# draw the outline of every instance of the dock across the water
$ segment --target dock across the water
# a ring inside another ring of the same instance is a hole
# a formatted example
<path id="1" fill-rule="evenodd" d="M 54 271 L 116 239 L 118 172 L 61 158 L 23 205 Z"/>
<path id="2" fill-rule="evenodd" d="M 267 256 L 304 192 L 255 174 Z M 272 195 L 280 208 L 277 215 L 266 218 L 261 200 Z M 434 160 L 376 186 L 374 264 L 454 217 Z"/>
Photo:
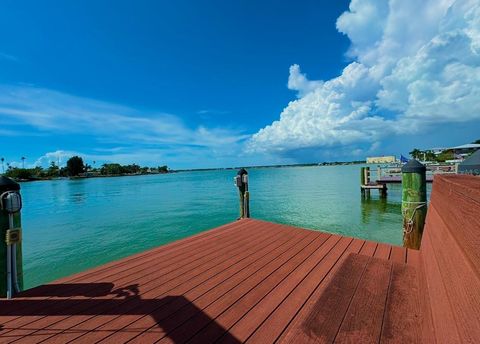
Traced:
<path id="1" fill-rule="evenodd" d="M 64 343 L 72 341 L 83 343 L 214 343 L 268 343 L 279 342 L 302 343 L 360 342 L 371 343 L 446 343 L 479 342 L 480 338 L 480 231 L 480 178 L 455 175 L 435 180 L 421 251 L 251 219 L 243 219 L 206 232 L 45 285 L 23 292 L 13 300 L 0 300 L 0 343 Z"/>

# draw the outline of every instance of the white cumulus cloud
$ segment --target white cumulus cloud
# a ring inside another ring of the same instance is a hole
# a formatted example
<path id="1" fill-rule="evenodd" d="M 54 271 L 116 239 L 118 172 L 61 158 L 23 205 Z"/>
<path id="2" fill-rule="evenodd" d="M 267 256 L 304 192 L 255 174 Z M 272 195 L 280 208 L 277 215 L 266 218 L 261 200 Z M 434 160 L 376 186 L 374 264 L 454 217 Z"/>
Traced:
<path id="1" fill-rule="evenodd" d="M 298 99 L 290 102 L 280 115 L 280 119 L 255 133 L 248 144 L 250 151 L 279 152 L 283 153 L 305 148 L 336 146 L 346 146 L 365 145 L 371 150 L 378 146 L 381 140 L 391 136 L 441 124 L 473 121 L 478 124 L 480 117 L 480 28 L 480 0 L 428 0 L 419 2 L 415 0 L 352 0 L 348 11 L 342 14 L 337 21 L 337 30 L 349 37 L 351 44 L 348 54 L 353 60 L 343 71 L 341 75 L 330 80 L 309 80 L 298 65 L 291 66 L 288 87 L 298 92 Z"/>

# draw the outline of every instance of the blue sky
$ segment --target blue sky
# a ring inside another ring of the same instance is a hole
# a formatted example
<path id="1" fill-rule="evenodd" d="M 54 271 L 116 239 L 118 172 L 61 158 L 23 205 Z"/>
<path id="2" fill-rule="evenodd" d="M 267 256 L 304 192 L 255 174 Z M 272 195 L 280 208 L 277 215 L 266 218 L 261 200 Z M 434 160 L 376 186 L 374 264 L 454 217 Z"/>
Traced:
<path id="1" fill-rule="evenodd" d="M 414 1 L 273 1 L 90 1 L 74 2 L 52 1 L 2 1 L 0 13 L 0 131 L 1 156 L 16 165 L 22 156 L 27 156 L 27 165 L 46 164 L 58 158 L 63 161 L 72 154 L 80 154 L 86 161 L 136 163 L 153 166 L 167 164 L 174 168 L 212 167 L 357 159 L 374 154 L 405 154 L 412 148 L 462 144 L 480 138 L 480 111 L 478 103 L 480 76 L 479 1 L 426 1 L 419 5 Z"/>

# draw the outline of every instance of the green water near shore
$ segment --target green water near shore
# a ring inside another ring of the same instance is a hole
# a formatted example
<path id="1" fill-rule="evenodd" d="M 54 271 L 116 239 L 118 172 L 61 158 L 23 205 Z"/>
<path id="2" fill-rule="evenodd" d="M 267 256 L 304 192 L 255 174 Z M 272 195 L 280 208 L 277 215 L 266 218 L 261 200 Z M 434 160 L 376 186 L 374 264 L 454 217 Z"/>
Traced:
<path id="1" fill-rule="evenodd" d="M 238 217 L 238 194 L 232 180 L 237 171 L 227 170 L 209 171 L 128 177 L 46 181 L 21 184 L 24 207 L 22 212 L 25 286 L 31 287 L 154 247 L 233 221 Z M 383 242 L 401 244 L 401 185 L 390 185 L 387 200 L 379 199 L 377 191 L 373 191 L 370 200 L 361 200 L 359 186 L 359 165 L 348 166 L 298 167 L 267 169 L 250 169 L 251 215 L 255 218 Z"/>

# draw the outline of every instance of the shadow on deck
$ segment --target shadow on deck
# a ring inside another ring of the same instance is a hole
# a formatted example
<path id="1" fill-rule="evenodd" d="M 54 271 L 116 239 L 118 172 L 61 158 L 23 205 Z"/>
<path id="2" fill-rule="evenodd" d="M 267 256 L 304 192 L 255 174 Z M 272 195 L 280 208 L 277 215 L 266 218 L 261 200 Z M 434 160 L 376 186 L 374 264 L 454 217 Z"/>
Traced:
<path id="1" fill-rule="evenodd" d="M 0 317 L 27 316 L 42 316 L 47 317 L 70 316 L 95 316 L 104 315 L 123 316 L 134 315 L 151 317 L 157 326 L 159 331 L 151 330 L 159 335 L 164 334 L 175 343 L 183 342 L 184 338 L 175 335 L 177 325 L 167 321 L 162 311 L 162 306 L 173 304 L 181 305 L 182 312 L 195 316 L 195 321 L 203 325 L 208 324 L 219 332 L 225 333 L 225 340 L 231 343 L 240 343 L 223 328 L 190 301 L 182 296 L 169 296 L 157 299 L 142 299 L 139 294 L 138 285 L 134 284 L 126 287 L 115 289 L 113 283 L 67 283 L 63 284 L 52 284 L 43 286 L 30 292 L 27 298 L 19 300 L 0 300 Z M 46 297 L 88 297 L 88 299 L 66 299 L 62 300 L 54 299 L 27 299 L 31 298 Z M 0 333 L 2 340 L 17 339 L 17 334 Z M 53 327 L 48 331 L 51 336 L 62 333 L 69 333 L 69 330 L 57 330 Z M 71 330 L 70 332 L 80 336 L 96 329 L 86 329 L 82 330 Z M 0 331 L 16 330 L 18 328 L 1 325 Z M 38 340 L 33 332 L 28 338 L 33 342 Z M 106 296 L 112 296 L 114 299 L 101 299 Z M 44 337 L 46 333 L 42 333 L 40 337 Z M 117 332 L 113 329 L 112 333 Z"/>

